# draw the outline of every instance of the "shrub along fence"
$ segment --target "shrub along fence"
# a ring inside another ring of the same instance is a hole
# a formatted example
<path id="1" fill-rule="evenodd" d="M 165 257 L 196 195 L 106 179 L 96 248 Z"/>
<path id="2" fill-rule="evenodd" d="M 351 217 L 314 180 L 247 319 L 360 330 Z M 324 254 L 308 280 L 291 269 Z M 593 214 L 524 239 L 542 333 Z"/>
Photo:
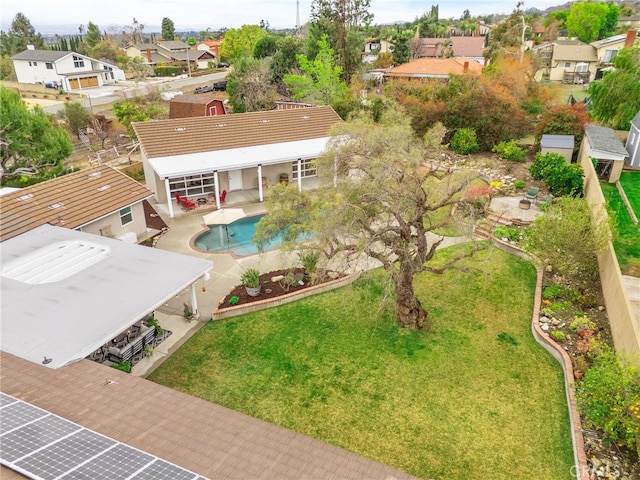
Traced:
<path id="1" fill-rule="evenodd" d="M 605 250 L 597 256 L 602 287 L 613 339 L 616 352 L 631 361 L 636 367 L 640 367 L 640 333 L 626 289 L 617 258 L 611 241 L 609 241 Z M 605 199 L 599 184 L 599 180 L 594 167 L 588 155 L 582 155 L 580 161 L 584 169 L 585 197 L 590 208 L 592 217 L 607 216 Z"/>

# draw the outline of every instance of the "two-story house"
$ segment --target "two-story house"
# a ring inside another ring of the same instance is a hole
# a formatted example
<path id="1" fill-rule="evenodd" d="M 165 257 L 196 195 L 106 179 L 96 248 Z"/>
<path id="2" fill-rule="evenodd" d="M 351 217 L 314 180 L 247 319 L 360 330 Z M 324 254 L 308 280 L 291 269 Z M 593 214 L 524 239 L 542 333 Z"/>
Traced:
<path id="1" fill-rule="evenodd" d="M 123 70 L 112 64 L 102 60 L 97 60 L 75 52 L 63 51 L 37 50 L 30 46 L 28 49 L 11 57 L 17 77 L 18 83 L 45 84 L 66 90 L 76 90 L 110 84 L 125 80 L 125 74 Z"/>
<path id="2" fill-rule="evenodd" d="M 598 58 L 598 63 L 595 78 L 596 80 L 602 77 L 602 72 L 611 67 L 613 59 L 622 48 L 631 48 L 640 41 L 636 30 L 630 30 L 625 34 L 617 35 L 593 42 L 591 44 L 596 50 L 596 54 Z"/>

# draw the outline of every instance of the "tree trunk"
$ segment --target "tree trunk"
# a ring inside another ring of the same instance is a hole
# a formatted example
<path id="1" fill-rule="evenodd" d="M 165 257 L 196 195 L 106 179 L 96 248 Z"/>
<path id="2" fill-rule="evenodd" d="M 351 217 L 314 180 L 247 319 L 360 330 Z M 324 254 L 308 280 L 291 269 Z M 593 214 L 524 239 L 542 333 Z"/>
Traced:
<path id="1" fill-rule="evenodd" d="M 410 266 L 406 267 L 400 266 L 400 270 L 398 273 L 396 283 L 396 317 L 399 324 L 404 328 L 419 329 L 423 328 L 428 316 L 428 312 L 424 309 L 415 294 L 413 286 L 413 271 Z"/>

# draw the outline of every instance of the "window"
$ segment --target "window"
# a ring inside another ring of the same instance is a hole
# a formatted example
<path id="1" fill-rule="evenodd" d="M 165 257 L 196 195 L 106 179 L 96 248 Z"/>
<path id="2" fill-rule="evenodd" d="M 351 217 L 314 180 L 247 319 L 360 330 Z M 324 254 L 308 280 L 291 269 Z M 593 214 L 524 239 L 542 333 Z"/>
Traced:
<path id="1" fill-rule="evenodd" d="M 35 61 L 31 62 L 33 61 L 29 61 L 29 66 L 37 66 L 37 62 Z"/>
<path id="2" fill-rule="evenodd" d="M 170 192 L 172 195 L 177 191 L 181 196 L 192 197 L 213 194 L 214 188 L 214 172 L 207 172 L 207 173 L 171 178 L 169 180 L 170 188 Z"/>
<path id="3" fill-rule="evenodd" d="M 301 167 L 300 178 L 313 177 L 317 175 L 316 163 L 316 159 L 308 159 L 301 162 Z M 296 180 L 298 177 L 298 161 L 292 163 L 292 179 Z"/>
<path id="4" fill-rule="evenodd" d="M 571 68 L 571 62 L 565 62 L 565 68 Z"/>
<path id="5" fill-rule="evenodd" d="M 588 71 L 588 64 L 586 63 L 577 63 L 575 70 L 575 72 L 582 72 L 584 73 Z"/>
<path id="6" fill-rule="evenodd" d="M 124 208 L 119 211 L 121 221 L 121 225 L 123 226 L 133 222 L 133 219 L 132 210 L 131 206 L 129 206 Z"/>
<path id="7" fill-rule="evenodd" d="M 606 50 L 603 58 L 603 62 L 606 63 L 610 63 L 614 57 L 615 57 L 618 52 L 617 50 Z"/>
<path id="8" fill-rule="evenodd" d="M 82 57 L 76 56 L 74 54 L 73 59 L 74 67 L 77 68 L 83 68 L 84 66 L 84 61 Z"/>
<path id="9" fill-rule="evenodd" d="M 46 69 L 52 70 L 53 68 L 53 63 L 49 62 L 46 62 L 45 65 L 46 65 Z"/>

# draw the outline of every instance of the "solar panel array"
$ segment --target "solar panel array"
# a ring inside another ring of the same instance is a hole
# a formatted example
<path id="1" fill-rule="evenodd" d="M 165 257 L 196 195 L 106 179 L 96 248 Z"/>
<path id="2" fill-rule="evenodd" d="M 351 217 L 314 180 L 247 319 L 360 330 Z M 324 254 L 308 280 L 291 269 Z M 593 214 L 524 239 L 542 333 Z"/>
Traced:
<path id="1" fill-rule="evenodd" d="M 100 434 L 4 393 L 0 393 L 0 463 L 32 479 L 43 480 L 63 479 L 68 480 L 120 480 L 207 480 L 206 478 L 171 463 Z"/>

